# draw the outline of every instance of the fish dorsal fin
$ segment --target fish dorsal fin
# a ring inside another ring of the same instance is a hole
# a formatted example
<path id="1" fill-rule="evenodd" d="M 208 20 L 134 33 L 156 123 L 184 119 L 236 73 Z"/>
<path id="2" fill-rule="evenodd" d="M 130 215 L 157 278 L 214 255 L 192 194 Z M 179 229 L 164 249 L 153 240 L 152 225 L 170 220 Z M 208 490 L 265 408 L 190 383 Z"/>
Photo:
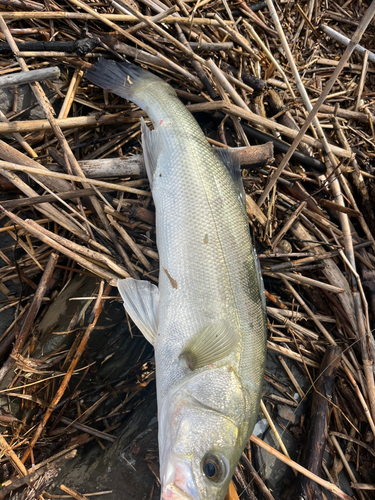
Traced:
<path id="1" fill-rule="evenodd" d="M 240 165 L 240 161 L 238 155 L 236 151 L 232 151 L 227 148 L 215 148 L 216 153 L 221 161 L 222 161 L 227 168 L 239 193 L 239 199 L 245 207 L 245 202 L 246 198 L 242 178 Z"/>
<path id="2" fill-rule="evenodd" d="M 211 323 L 198 332 L 183 350 L 179 357 L 187 363 L 191 371 L 213 363 L 224 358 L 233 352 L 239 340 L 239 334 L 224 320 L 219 320 Z"/>
<path id="3" fill-rule="evenodd" d="M 152 190 L 153 181 L 157 165 L 157 161 L 160 154 L 161 146 L 161 137 L 162 133 L 161 129 L 155 129 L 152 131 L 148 128 L 142 116 L 141 120 L 142 142 L 144 159 L 146 170 L 150 184 Z"/>
<path id="4" fill-rule="evenodd" d="M 124 303 L 124 308 L 147 340 L 153 345 L 157 332 L 158 322 L 158 315 L 159 293 L 158 287 L 147 281 L 140 280 L 136 280 L 132 278 L 122 279 L 117 281 L 117 286 Z"/>

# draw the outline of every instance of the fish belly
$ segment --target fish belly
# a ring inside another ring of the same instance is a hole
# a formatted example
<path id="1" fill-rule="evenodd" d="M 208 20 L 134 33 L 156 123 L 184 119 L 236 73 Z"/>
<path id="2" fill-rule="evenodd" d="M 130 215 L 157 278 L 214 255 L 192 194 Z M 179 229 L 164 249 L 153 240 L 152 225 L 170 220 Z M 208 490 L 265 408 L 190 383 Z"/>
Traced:
<path id="1" fill-rule="evenodd" d="M 189 370 L 181 364 L 179 356 L 190 339 L 214 320 L 225 320 L 238 331 L 240 338 L 239 347 L 230 358 L 230 362 L 238 374 L 243 385 L 258 397 L 263 375 L 265 352 L 265 335 L 264 316 L 255 261 L 253 256 L 247 218 L 228 170 L 213 152 L 206 139 L 187 134 L 186 129 L 174 126 L 163 137 L 163 146 L 159 155 L 153 183 L 153 193 L 156 209 L 156 222 L 157 240 L 160 262 L 159 290 L 160 294 L 158 334 L 155 343 L 158 396 L 159 405 L 169 390 L 189 375 Z"/>

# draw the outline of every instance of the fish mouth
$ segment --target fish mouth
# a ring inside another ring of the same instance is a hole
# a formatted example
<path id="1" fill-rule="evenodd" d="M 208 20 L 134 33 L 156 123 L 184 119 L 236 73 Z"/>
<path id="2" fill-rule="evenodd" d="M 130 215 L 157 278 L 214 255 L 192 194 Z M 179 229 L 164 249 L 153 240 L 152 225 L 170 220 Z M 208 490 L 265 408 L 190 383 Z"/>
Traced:
<path id="1" fill-rule="evenodd" d="M 161 498 L 164 500 L 197 500 L 198 497 L 193 477 L 192 471 L 189 465 L 183 461 L 178 460 L 168 463 L 162 482 L 165 486 L 162 489 L 162 494 Z"/>
<path id="2" fill-rule="evenodd" d="M 191 496 L 190 494 L 184 491 L 177 486 L 173 483 L 170 483 L 165 486 L 162 493 L 162 500 L 196 500 L 196 497 Z"/>

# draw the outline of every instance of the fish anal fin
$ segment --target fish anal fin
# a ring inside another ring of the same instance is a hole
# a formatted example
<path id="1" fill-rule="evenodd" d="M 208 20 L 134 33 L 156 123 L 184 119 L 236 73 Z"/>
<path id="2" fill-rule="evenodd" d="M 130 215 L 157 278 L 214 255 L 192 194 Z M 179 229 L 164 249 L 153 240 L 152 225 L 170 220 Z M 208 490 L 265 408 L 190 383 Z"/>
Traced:
<path id="1" fill-rule="evenodd" d="M 158 321 L 158 315 L 159 293 L 158 287 L 147 281 L 140 280 L 136 280 L 132 278 L 122 279 L 117 281 L 117 286 L 124 303 L 124 308 L 147 340 L 154 345 L 154 340 L 157 333 Z"/>
<path id="2" fill-rule="evenodd" d="M 239 199 L 245 207 L 245 202 L 246 198 L 242 179 L 240 162 L 239 157 L 236 151 L 232 151 L 227 148 L 215 148 L 215 151 L 220 160 L 223 162 L 231 176 L 239 194 Z"/>
<path id="3" fill-rule="evenodd" d="M 224 320 L 219 320 L 211 323 L 198 332 L 183 350 L 179 357 L 186 362 L 190 369 L 194 370 L 218 361 L 224 358 L 234 351 L 239 341 L 239 334 Z"/>

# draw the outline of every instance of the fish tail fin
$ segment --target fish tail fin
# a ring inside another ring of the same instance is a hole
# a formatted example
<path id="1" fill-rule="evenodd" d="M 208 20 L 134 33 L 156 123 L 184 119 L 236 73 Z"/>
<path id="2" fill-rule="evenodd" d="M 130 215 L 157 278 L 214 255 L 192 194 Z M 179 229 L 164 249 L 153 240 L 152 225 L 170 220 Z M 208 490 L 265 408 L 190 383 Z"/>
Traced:
<path id="1" fill-rule="evenodd" d="M 169 85 L 160 78 L 148 71 L 127 61 L 121 63 L 111 60 L 101 59 L 85 73 L 86 78 L 92 83 L 100 87 L 116 94 L 124 98 L 134 102 L 143 109 L 146 109 L 147 96 L 152 88 L 155 84 L 171 88 Z"/>

